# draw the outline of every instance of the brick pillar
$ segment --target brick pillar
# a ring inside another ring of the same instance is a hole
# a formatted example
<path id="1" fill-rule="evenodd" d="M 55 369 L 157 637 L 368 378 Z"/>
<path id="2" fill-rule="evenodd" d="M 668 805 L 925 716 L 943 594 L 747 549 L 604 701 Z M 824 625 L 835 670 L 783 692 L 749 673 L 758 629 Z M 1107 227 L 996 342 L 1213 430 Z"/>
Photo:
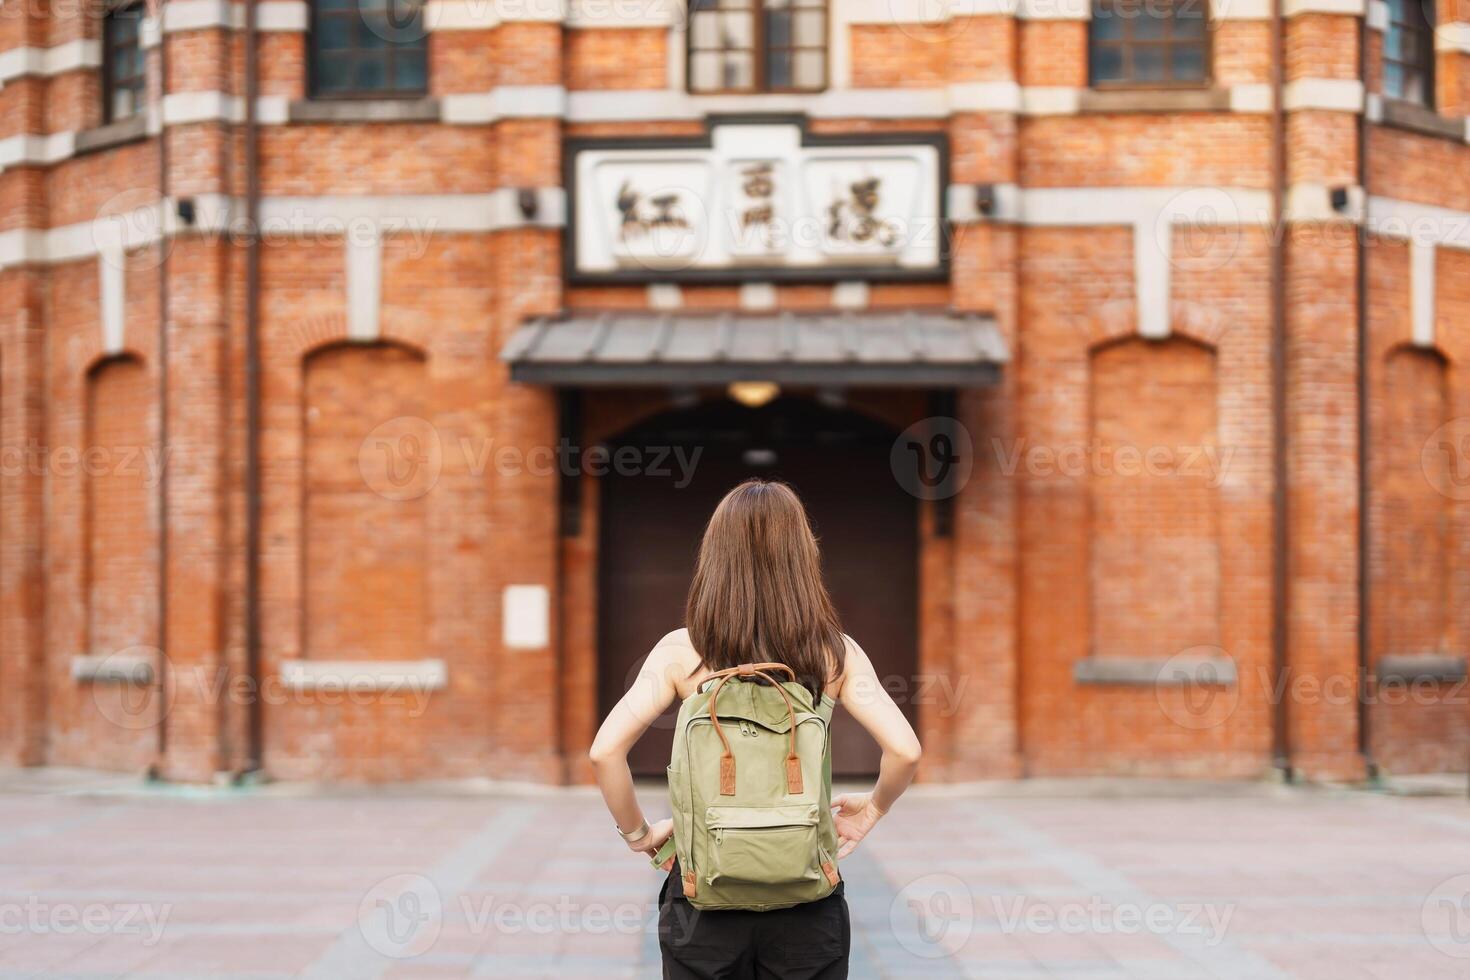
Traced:
<path id="1" fill-rule="evenodd" d="M 1435 68 L 1435 107 L 1443 115 L 1452 117 L 1470 114 L 1470 53 L 1448 44 L 1445 49 L 1437 52 Z M 1442 35 L 1448 39 L 1465 30 L 1465 23 L 1470 21 L 1470 6 L 1462 0 L 1437 0 L 1436 39 Z"/>
<path id="2" fill-rule="evenodd" d="M 495 663 L 491 673 L 492 775 L 562 782 L 566 769 L 559 749 L 560 651 L 559 609 L 561 592 L 558 528 L 558 477 L 553 467 L 525 465 L 534 450 L 540 458 L 556 445 L 559 432 L 555 392 L 543 386 L 511 384 L 505 365 L 496 362 L 492 386 L 493 446 L 517 449 L 520 463 L 492 458 L 486 477 L 491 498 L 492 532 L 488 558 L 497 614 L 489 646 Z M 561 305 L 560 235 L 555 231 L 526 225 L 497 233 L 493 258 L 497 313 L 491 353 L 496 354 L 526 317 L 555 312 Z M 497 187 L 538 189 L 560 185 L 561 124 L 552 118 L 516 118 L 497 123 Z M 500 26 L 500 50 L 518 54 L 502 66 L 502 85 L 556 85 L 562 83 L 562 28 L 554 24 L 513 23 Z M 548 596 L 546 645 L 533 648 L 510 648 L 503 642 L 507 589 L 516 585 L 544 588 Z"/>
<path id="3" fill-rule="evenodd" d="M 949 684 L 938 687 L 941 708 L 951 713 L 942 733 L 947 752 L 933 772 L 949 780 L 1016 777 L 1021 773 L 1018 696 L 1020 671 L 1017 624 L 1017 480 L 1002 472 L 994 446 L 1012 444 L 1016 438 L 1016 365 L 1006 365 L 997 387 L 963 392 L 958 407 L 960 420 L 973 442 L 974 470 L 955 502 L 953 537 L 949 553 L 953 598 Z M 981 223 L 957 227 L 952 244 L 952 292 L 955 309 L 992 312 L 1011 351 L 1016 351 L 1018 276 L 1016 227 L 981 218 Z M 1017 183 L 1017 117 L 1008 113 L 955 116 L 952 125 L 951 182 L 956 185 Z M 1013 18 L 958 19 L 949 25 L 949 70 L 953 84 L 1012 82 L 1020 77 Z"/>
<path id="4" fill-rule="evenodd" d="M 1309 95 L 1306 104 L 1288 113 L 1286 135 L 1288 199 L 1299 210 L 1285 239 L 1285 288 L 1288 538 L 1287 665 L 1274 696 L 1287 698 L 1287 733 L 1293 770 L 1308 779 L 1356 778 L 1364 773 L 1358 750 L 1358 513 L 1359 509 L 1356 274 L 1358 257 L 1353 229 L 1327 206 L 1327 188 L 1357 185 L 1357 121 L 1355 113 L 1318 109 Z M 1289 18 L 1286 28 L 1286 80 L 1323 79 L 1341 87 L 1358 81 L 1357 22 L 1350 16 L 1310 14 Z"/>
<path id="5" fill-rule="evenodd" d="M 45 679 L 42 556 L 44 478 L 36 451 L 45 440 L 43 407 L 45 394 L 41 275 L 34 267 L 0 271 L 0 443 L 6 448 L 0 472 L 0 522 L 5 530 L 0 536 L 0 765 L 35 765 L 44 761 Z"/>
<path id="6" fill-rule="evenodd" d="M 168 278 L 163 361 L 167 369 L 167 457 L 163 523 L 166 532 L 165 651 L 171 700 L 161 772 L 166 778 L 194 781 L 209 780 L 223 765 L 221 738 L 227 702 L 224 608 L 227 559 L 225 466 L 228 450 L 228 334 L 231 312 L 229 278 L 235 254 L 225 238 L 182 231 L 173 241 L 165 269 Z M 168 151 L 167 194 L 175 200 L 232 191 L 226 179 L 233 127 L 219 120 L 167 126 L 161 136 Z M 169 94 L 214 90 L 232 93 L 238 90 L 231 66 L 232 37 L 226 30 L 215 28 L 164 34 Z"/>

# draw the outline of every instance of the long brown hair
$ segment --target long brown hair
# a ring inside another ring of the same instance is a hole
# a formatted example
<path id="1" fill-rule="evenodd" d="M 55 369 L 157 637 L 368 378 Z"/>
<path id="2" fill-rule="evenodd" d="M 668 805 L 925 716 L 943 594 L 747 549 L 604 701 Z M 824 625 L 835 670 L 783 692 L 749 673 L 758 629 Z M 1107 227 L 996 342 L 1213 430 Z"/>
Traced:
<path id="1" fill-rule="evenodd" d="M 822 578 L 818 544 L 801 501 L 785 483 L 751 479 L 731 490 L 717 506 L 704 533 L 686 607 L 686 628 L 704 669 L 719 670 L 747 663 L 774 661 L 788 665 L 817 699 L 825 686 L 840 673 L 845 647 L 838 617 Z"/>

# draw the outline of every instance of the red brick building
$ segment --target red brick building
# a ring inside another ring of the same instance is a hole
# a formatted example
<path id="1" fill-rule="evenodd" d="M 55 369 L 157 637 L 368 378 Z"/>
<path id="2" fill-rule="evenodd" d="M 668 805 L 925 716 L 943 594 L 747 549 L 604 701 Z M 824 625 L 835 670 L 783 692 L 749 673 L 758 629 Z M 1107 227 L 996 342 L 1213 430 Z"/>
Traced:
<path id="1" fill-rule="evenodd" d="M 431 0 L 421 11 L 319 0 L 176 0 L 143 6 L 11 0 L 0 15 L 0 759 L 143 770 L 186 781 L 258 768 L 274 778 L 393 779 L 479 776 L 577 782 L 595 724 L 641 652 L 677 621 L 693 538 L 718 491 L 750 472 L 787 475 L 811 501 L 844 617 L 919 723 L 928 779 L 1111 773 L 1253 776 L 1283 765 L 1310 779 L 1463 768 L 1470 739 L 1463 683 L 1470 632 L 1470 11 L 1462 0 L 950 0 L 720 0 Z M 841 767 L 857 773 L 873 761 L 853 746 Z"/>

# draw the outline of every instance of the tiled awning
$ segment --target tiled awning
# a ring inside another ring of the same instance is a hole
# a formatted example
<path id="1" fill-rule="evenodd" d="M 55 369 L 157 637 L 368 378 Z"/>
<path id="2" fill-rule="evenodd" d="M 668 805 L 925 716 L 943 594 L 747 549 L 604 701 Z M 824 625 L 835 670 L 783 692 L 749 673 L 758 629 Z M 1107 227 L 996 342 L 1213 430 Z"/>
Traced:
<path id="1" fill-rule="evenodd" d="M 664 314 L 636 312 L 539 319 L 528 322 L 517 331 L 500 355 L 511 365 L 512 380 L 535 383 L 594 386 L 723 384 L 741 380 L 762 380 L 788 384 L 860 386 L 969 387 L 994 383 L 1010 354 L 992 318 L 986 316 L 915 312 L 830 314 Z"/>

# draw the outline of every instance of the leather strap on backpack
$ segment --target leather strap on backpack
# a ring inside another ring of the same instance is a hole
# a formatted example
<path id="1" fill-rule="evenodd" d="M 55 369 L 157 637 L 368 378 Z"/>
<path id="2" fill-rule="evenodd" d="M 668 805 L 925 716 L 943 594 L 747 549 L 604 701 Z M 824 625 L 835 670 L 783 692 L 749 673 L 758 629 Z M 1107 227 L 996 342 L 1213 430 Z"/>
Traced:
<path id="1" fill-rule="evenodd" d="M 785 761 L 787 792 L 792 795 L 803 792 L 803 781 L 799 758 L 796 751 L 796 713 L 789 695 L 777 680 L 767 671 L 776 670 L 784 671 L 795 681 L 795 672 L 789 665 L 770 662 L 744 664 L 716 672 L 710 676 L 720 678 L 712 691 L 709 701 L 709 715 L 723 748 L 720 769 L 720 795 L 726 796 L 735 795 L 735 759 L 727 738 L 719 724 L 716 709 L 718 696 L 725 683 L 732 677 L 751 678 L 758 676 L 768 681 L 782 697 L 787 706 L 791 722 L 789 729 L 789 750 Z"/>

